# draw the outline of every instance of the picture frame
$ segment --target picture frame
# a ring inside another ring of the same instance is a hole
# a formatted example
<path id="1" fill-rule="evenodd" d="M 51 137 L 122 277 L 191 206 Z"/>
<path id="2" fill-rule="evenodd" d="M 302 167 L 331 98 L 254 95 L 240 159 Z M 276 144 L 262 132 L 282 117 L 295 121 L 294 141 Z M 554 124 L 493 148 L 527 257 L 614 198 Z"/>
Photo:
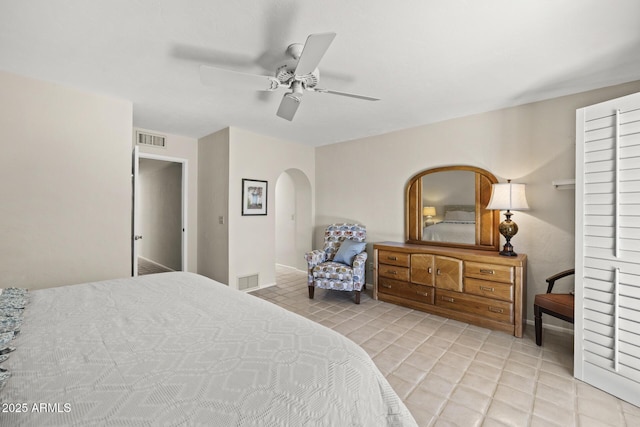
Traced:
<path id="1" fill-rule="evenodd" d="M 244 216 L 267 215 L 267 207 L 268 185 L 267 181 L 251 179 L 242 179 L 242 215 Z"/>

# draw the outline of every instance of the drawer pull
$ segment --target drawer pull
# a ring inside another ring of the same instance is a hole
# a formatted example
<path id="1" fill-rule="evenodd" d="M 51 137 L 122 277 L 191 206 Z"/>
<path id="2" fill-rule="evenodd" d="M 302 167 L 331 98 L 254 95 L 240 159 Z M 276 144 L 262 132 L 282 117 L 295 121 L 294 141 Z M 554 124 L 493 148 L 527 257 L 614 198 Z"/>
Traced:
<path id="1" fill-rule="evenodd" d="M 432 267 L 429 267 L 427 270 L 429 274 L 432 274 L 433 270 Z"/>
<path id="2" fill-rule="evenodd" d="M 502 313 L 505 311 L 501 308 L 499 308 L 490 306 L 488 307 L 489 311 L 496 313 Z"/>
<path id="3" fill-rule="evenodd" d="M 388 261 L 389 260 L 396 261 L 397 259 L 397 257 L 395 256 L 387 256 Z"/>
<path id="4" fill-rule="evenodd" d="M 480 288 L 482 291 L 493 292 L 496 290 L 492 287 L 482 286 L 480 286 Z"/>
<path id="5" fill-rule="evenodd" d="M 424 292 L 416 291 L 416 294 L 419 295 L 426 297 L 430 296 L 429 295 L 429 293 L 428 292 Z"/>
<path id="6" fill-rule="evenodd" d="M 491 275 L 495 274 L 495 271 L 490 269 L 480 269 L 480 273 L 483 274 L 487 274 Z"/>
<path id="7" fill-rule="evenodd" d="M 388 284 L 383 284 L 385 283 L 381 284 L 381 286 L 385 288 L 390 289 L 392 288 L 392 286 Z"/>
<path id="8" fill-rule="evenodd" d="M 387 273 L 392 275 L 396 275 L 398 274 L 397 271 L 393 270 L 388 270 Z"/>
<path id="9" fill-rule="evenodd" d="M 439 277 L 441 275 L 441 271 L 442 270 L 438 269 L 437 268 L 436 273 Z"/>
<path id="10" fill-rule="evenodd" d="M 452 303 L 454 302 L 454 298 L 441 296 L 441 300 L 444 301 L 450 302 Z"/>

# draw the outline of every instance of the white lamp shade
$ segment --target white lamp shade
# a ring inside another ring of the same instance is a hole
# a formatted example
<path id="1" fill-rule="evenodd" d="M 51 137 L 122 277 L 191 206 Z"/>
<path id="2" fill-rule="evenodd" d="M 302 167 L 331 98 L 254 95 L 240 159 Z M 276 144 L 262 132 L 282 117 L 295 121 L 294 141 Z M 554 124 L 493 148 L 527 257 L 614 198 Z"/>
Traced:
<path id="1" fill-rule="evenodd" d="M 503 183 L 492 184 L 492 194 L 487 209 L 492 210 L 527 210 L 529 207 L 526 199 L 525 188 L 525 184 Z"/>
<path id="2" fill-rule="evenodd" d="M 423 208 L 423 216 L 427 217 L 431 216 L 432 217 L 436 215 L 436 208 L 431 206 L 428 206 Z"/>

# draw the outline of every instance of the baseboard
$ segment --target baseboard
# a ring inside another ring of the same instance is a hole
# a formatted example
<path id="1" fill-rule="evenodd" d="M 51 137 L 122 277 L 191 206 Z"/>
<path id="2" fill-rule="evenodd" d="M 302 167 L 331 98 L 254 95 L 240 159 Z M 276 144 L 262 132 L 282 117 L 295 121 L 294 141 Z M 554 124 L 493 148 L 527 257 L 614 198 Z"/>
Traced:
<path id="1" fill-rule="evenodd" d="M 296 272 L 307 273 L 307 271 L 305 270 L 298 269 L 298 268 L 282 264 L 276 263 L 276 266 L 283 268 L 285 268 Z"/>
<path id="2" fill-rule="evenodd" d="M 569 328 L 562 327 L 554 325 L 550 325 L 543 323 L 543 329 L 549 330 L 563 334 L 574 336 L 574 332 L 573 328 L 569 329 Z M 531 326 L 533 329 L 535 326 L 535 322 L 532 320 L 527 319 L 526 324 Z"/>

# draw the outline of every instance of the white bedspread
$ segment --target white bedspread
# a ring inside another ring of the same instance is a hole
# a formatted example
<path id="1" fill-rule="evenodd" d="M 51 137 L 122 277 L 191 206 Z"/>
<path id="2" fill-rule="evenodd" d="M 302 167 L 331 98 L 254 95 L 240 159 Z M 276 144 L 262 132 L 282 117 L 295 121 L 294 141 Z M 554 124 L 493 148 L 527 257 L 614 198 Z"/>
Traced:
<path id="1" fill-rule="evenodd" d="M 422 240 L 431 241 L 457 243 L 462 243 L 475 244 L 475 222 L 448 222 L 444 221 L 424 228 Z"/>
<path id="2" fill-rule="evenodd" d="M 155 275 L 34 291 L 25 313 L 22 330 L 14 342 L 17 349 L 3 365 L 13 374 L 0 396 L 3 406 L 26 403 L 27 413 L 0 412 L 0 426 L 78 426 L 107 425 L 130 426 L 180 425 L 227 426 L 416 426 L 413 418 L 364 350 L 336 332 L 260 299 L 234 290 L 203 277 L 188 273 L 166 273 Z"/>

